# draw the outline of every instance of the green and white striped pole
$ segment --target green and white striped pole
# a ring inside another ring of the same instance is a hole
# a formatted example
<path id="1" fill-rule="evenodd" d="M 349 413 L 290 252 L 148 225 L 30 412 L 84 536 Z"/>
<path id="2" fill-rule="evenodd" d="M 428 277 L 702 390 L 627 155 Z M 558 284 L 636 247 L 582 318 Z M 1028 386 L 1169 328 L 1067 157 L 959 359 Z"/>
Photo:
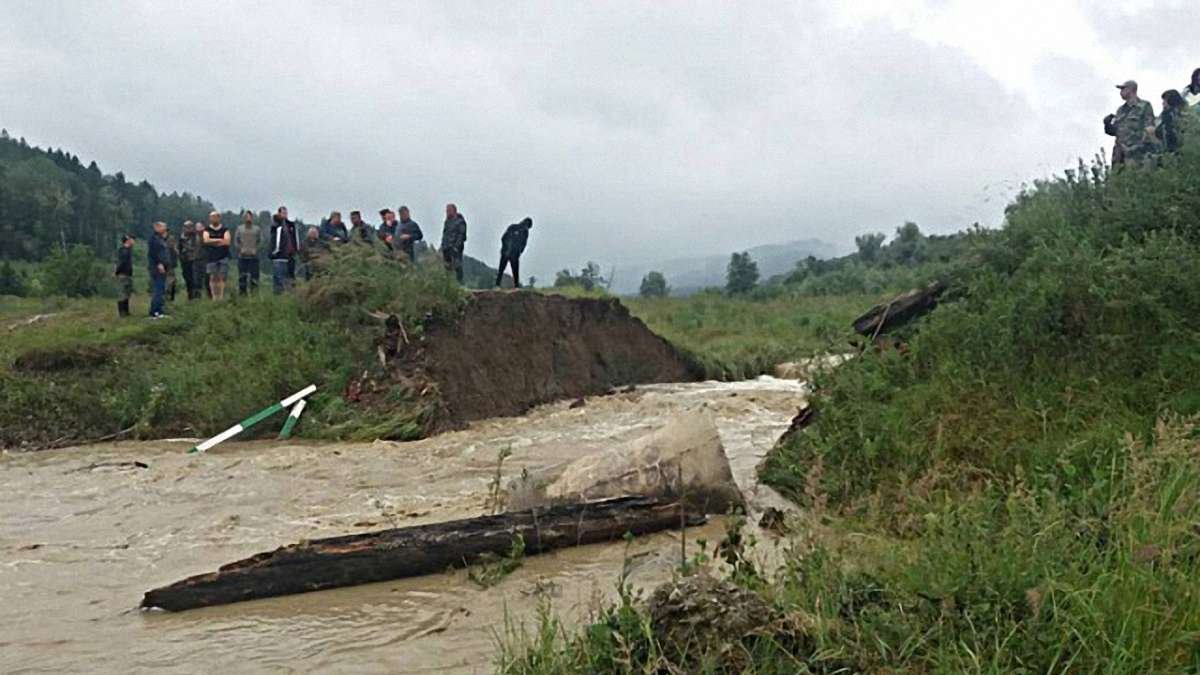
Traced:
<path id="1" fill-rule="evenodd" d="M 283 440 L 290 438 L 292 432 L 306 406 L 306 400 L 302 399 L 294 405 L 281 430 L 277 438 Z"/>
<path id="2" fill-rule="evenodd" d="M 192 453 L 203 452 L 237 435 L 278 412 L 290 407 L 316 390 L 316 385 L 310 385 L 304 389 L 270 406 L 247 418 L 238 424 L 192 448 L 187 452 Z"/>

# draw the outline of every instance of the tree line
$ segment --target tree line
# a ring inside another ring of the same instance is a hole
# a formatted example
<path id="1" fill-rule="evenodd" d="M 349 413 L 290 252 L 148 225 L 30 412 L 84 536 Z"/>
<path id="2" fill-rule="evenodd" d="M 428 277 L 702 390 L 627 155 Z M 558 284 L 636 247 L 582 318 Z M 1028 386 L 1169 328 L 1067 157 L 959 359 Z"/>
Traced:
<path id="1" fill-rule="evenodd" d="M 149 181 L 132 182 L 121 172 L 106 175 L 94 160 L 85 166 L 78 156 L 63 150 L 30 146 L 24 138 L 13 139 L 6 130 L 0 130 L 0 258 L 9 260 L 42 261 L 54 252 L 64 254 L 74 245 L 83 244 L 108 259 L 114 254 L 122 234 L 129 233 L 141 239 L 148 237 L 153 222 L 159 219 L 172 225 L 187 220 L 203 220 L 214 208 L 212 202 L 187 192 L 160 193 Z"/>

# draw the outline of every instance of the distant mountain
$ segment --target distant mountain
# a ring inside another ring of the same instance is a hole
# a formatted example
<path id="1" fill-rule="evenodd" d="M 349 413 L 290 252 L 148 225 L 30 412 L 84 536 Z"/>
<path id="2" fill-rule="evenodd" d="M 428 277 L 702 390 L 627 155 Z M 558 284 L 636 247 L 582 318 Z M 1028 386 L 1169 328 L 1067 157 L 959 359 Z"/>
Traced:
<path id="1" fill-rule="evenodd" d="M 613 291 L 618 294 L 637 294 L 643 276 L 650 271 L 658 271 L 663 273 L 674 294 L 685 294 L 713 286 L 723 287 L 730 256 L 734 251 L 728 253 L 708 256 L 679 258 L 652 263 L 634 264 L 615 268 Z M 790 272 L 798 261 L 811 255 L 820 258 L 831 258 L 841 253 L 833 244 L 816 239 L 806 239 L 786 243 L 765 245 L 747 249 L 751 256 L 758 264 L 762 282 L 773 276 Z"/>

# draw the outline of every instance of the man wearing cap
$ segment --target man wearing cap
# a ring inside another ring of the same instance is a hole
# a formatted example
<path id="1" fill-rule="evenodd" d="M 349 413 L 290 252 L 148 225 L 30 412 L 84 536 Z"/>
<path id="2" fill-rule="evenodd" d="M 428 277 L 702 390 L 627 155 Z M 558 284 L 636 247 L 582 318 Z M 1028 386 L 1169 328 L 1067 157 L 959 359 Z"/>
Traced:
<path id="1" fill-rule="evenodd" d="M 122 239 L 122 243 L 119 249 L 114 274 L 118 289 L 118 299 L 117 304 L 119 317 L 126 317 L 130 316 L 129 303 L 133 290 L 132 273 L 133 273 L 132 250 L 134 243 L 133 235 L 125 234 Z"/>
<path id="2" fill-rule="evenodd" d="M 1113 154 L 1113 166 L 1142 159 L 1151 148 L 1155 122 L 1154 112 L 1150 103 L 1139 98 L 1137 92 L 1139 87 L 1135 81 L 1129 80 L 1117 86 L 1124 103 L 1115 113 L 1107 116 L 1104 121 L 1106 133 L 1116 138 Z"/>

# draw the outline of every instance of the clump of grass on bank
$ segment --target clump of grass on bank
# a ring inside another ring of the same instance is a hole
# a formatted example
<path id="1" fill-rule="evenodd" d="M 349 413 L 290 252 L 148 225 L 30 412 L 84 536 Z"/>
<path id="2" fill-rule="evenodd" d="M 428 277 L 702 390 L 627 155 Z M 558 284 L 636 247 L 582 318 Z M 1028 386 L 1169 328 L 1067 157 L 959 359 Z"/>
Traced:
<path id="1" fill-rule="evenodd" d="M 118 320 L 111 302 L 94 300 L 54 301 L 46 308 L 58 316 L 7 333 L 0 342 L 0 444 L 18 446 L 24 443 L 39 445 L 94 439 L 129 429 L 133 438 L 212 434 L 312 382 L 319 385 L 308 422 L 299 427 L 300 433 L 348 438 L 409 437 L 420 431 L 422 410 L 399 401 L 386 412 L 361 410 L 343 403 L 340 395 L 351 377 L 374 365 L 375 340 L 384 330 L 372 313 L 396 313 L 417 333 L 426 314 L 452 311 L 464 296 L 441 269 L 413 269 L 366 247 L 355 246 L 329 254 L 316 278 L 293 293 L 274 297 L 266 286 L 258 297 L 231 297 L 224 302 L 176 300 L 171 318 L 153 322 L 140 317 Z M 86 368 L 21 368 L 20 363 L 56 363 L 85 348 L 104 357 Z M 6 301 L 12 313 L 30 308 L 32 300 Z M 258 433 L 273 433 L 276 429 L 267 423 Z"/>
<path id="2" fill-rule="evenodd" d="M 1194 581 L 1200 577 L 1200 394 L 1200 329 L 1200 157 L 1192 146 L 1153 171 L 1128 170 L 1112 175 L 1099 163 L 1035 185 L 1010 206 L 1005 230 L 982 237 L 969 271 L 957 279 L 952 299 L 904 334 L 907 352 L 866 353 L 817 380 L 817 421 L 770 454 L 761 477 L 804 506 L 811 520 L 782 573 L 768 583 L 753 585 L 791 625 L 804 627 L 802 637 L 764 651 L 760 643 L 745 645 L 751 661 L 742 672 L 1200 673 L 1200 597 Z M 508 673 L 584 672 L 592 635 L 558 627 L 559 634 L 505 655 Z M 618 665 L 616 672 L 650 672 L 669 666 L 636 655 L 666 653 L 649 647 Z M 633 632 L 619 639 L 635 645 Z"/>

